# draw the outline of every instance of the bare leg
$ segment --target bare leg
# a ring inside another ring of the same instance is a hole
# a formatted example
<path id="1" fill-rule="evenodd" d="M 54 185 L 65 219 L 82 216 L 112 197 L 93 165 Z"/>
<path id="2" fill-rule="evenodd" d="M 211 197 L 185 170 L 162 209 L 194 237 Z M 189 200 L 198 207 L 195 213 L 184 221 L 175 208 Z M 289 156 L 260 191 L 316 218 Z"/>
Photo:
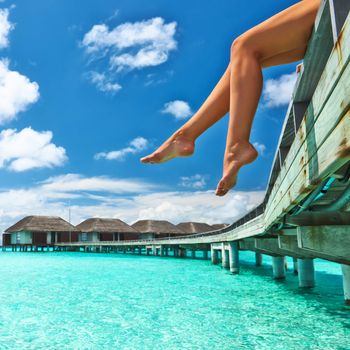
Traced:
<path id="1" fill-rule="evenodd" d="M 178 156 L 184 156 L 191 155 L 194 150 L 194 142 L 197 137 L 226 114 L 229 110 L 230 100 L 230 87 L 232 76 L 231 67 L 232 61 L 217 85 L 205 102 L 195 115 L 176 132 L 157 150 L 149 156 L 142 158 L 141 161 L 145 163 L 160 163 L 171 159 Z M 265 52 L 261 52 L 260 67 L 265 67 L 292 62 L 302 59 L 303 57 L 307 42 L 312 26 L 314 17 L 301 32 L 304 40 L 291 40 L 290 44 L 286 41 L 285 45 L 276 45 Z M 266 23 L 279 15 L 276 15 L 269 20 L 259 25 L 269 27 Z M 319 2 L 319 0 L 307 0 L 304 2 L 313 3 Z M 305 17 L 305 14 L 299 12 L 295 17 Z M 288 33 L 293 36 L 295 33 Z M 277 25 L 272 23 L 272 27 Z M 260 31 L 266 29 L 261 28 Z M 291 28 L 288 32 L 292 32 Z M 291 10 L 293 7 L 286 10 Z"/>
<path id="2" fill-rule="evenodd" d="M 276 15 L 245 33 L 232 44 L 231 55 L 230 104 L 230 117 L 223 168 L 223 176 L 217 187 L 216 194 L 223 197 L 236 183 L 237 173 L 241 167 L 254 161 L 257 156 L 257 151 L 249 142 L 251 127 L 261 93 L 262 85 L 262 75 L 261 68 L 263 60 L 287 51 L 306 47 L 311 33 L 320 1 L 316 0 L 308 0 L 298 3 Z"/>
<path id="3" fill-rule="evenodd" d="M 196 113 L 178 130 L 152 154 L 141 159 L 143 163 L 161 163 L 169 160 L 175 157 L 182 156 L 190 156 L 194 151 L 194 144 L 196 139 L 204 132 L 229 112 L 230 100 L 230 63 L 224 74 L 207 99 Z M 262 68 L 297 61 L 304 57 L 305 48 L 301 48 L 281 53 L 262 61 Z"/>
<path id="4" fill-rule="evenodd" d="M 153 153 L 150 155 L 141 159 L 142 163 L 161 163 L 178 156 L 186 156 L 191 155 L 194 151 L 194 143 L 197 137 L 201 135 L 206 130 L 224 116 L 229 111 L 230 89 L 230 65 L 228 67 L 216 86 L 198 111 L 178 130 L 161 146 Z"/>

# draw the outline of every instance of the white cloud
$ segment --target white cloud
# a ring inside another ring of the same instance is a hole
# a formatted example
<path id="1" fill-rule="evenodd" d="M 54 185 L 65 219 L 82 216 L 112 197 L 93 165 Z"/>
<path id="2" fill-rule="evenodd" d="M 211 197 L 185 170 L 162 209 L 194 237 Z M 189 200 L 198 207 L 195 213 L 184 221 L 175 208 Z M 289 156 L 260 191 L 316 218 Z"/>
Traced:
<path id="1" fill-rule="evenodd" d="M 294 87 L 297 77 L 297 73 L 292 73 L 290 74 L 286 74 L 276 79 L 271 79 L 267 80 L 264 87 L 263 96 L 265 102 L 265 106 L 270 107 L 277 107 L 288 104 L 292 96 L 293 91 Z"/>
<path id="2" fill-rule="evenodd" d="M 120 161 L 124 160 L 127 155 L 132 154 L 136 154 L 148 148 L 149 144 L 148 140 L 142 137 L 138 137 L 129 142 L 128 146 L 119 150 L 116 150 L 108 152 L 102 152 L 98 153 L 95 155 L 95 159 L 120 160 L 118 161 Z"/>
<path id="3" fill-rule="evenodd" d="M 25 128 L 18 132 L 14 129 L 5 129 L 0 132 L 0 168 L 6 168 L 15 172 L 19 172 L 37 168 L 53 167 L 62 165 L 67 159 L 64 148 L 57 146 L 51 142 L 53 136 L 51 131 L 38 132 L 30 128 Z"/>
<path id="4" fill-rule="evenodd" d="M 179 185 L 183 187 L 195 189 L 203 189 L 206 185 L 207 184 L 206 182 L 207 176 L 199 174 L 197 174 L 192 176 L 186 177 L 187 176 L 180 177 L 180 181 Z"/>
<path id="5" fill-rule="evenodd" d="M 164 106 L 162 113 L 167 113 L 172 114 L 175 118 L 179 120 L 188 118 L 192 113 L 192 111 L 189 105 L 186 101 L 176 100 L 166 103 Z"/>
<path id="6" fill-rule="evenodd" d="M 156 17 L 151 19 L 135 22 L 128 22 L 121 24 L 110 30 L 106 24 L 102 24 L 94 25 L 89 32 L 85 34 L 81 44 L 89 55 L 92 61 L 97 58 L 106 57 L 108 60 L 109 70 L 109 74 L 113 73 L 116 74 L 124 69 L 129 70 L 140 69 L 159 65 L 167 61 L 171 52 L 177 48 L 177 43 L 175 39 L 176 28 L 177 22 L 165 23 L 164 19 L 160 17 Z"/>
<path id="7" fill-rule="evenodd" d="M 105 73 L 100 73 L 93 71 L 92 71 L 87 75 L 89 80 L 97 87 L 97 89 L 103 92 L 115 93 L 121 89 L 121 85 L 108 78 Z"/>
<path id="8" fill-rule="evenodd" d="M 25 111 L 29 106 L 37 101 L 39 97 L 39 87 L 36 82 L 32 82 L 25 76 L 16 71 L 11 71 L 9 68 L 9 61 L 3 58 L 0 62 L 0 125 L 10 121 L 16 117 L 17 113 Z"/>
<path id="9" fill-rule="evenodd" d="M 257 143 L 259 142 L 254 142 L 253 145 L 257 150 L 259 154 L 264 155 L 264 154 L 266 150 L 266 146 L 263 144 Z"/>
<path id="10" fill-rule="evenodd" d="M 262 202 L 264 195 L 264 191 L 254 192 L 239 192 L 233 191 L 229 193 L 223 198 L 215 196 L 213 191 L 197 191 L 195 192 L 171 192 L 147 194 L 133 198 L 133 206 L 138 214 L 137 219 L 162 219 L 177 223 L 185 221 L 191 221 L 206 222 L 210 224 L 217 223 L 232 222 Z M 127 216 L 128 212 L 123 211 L 120 215 Z"/>
<path id="11" fill-rule="evenodd" d="M 120 25 L 111 30 L 104 24 L 94 25 L 90 31 L 85 34 L 82 43 L 88 53 L 93 53 L 110 48 L 114 52 L 110 58 L 111 66 L 120 68 L 127 67 L 131 69 L 144 67 L 158 65 L 166 61 L 169 56 L 169 52 L 176 49 L 177 44 L 174 38 L 176 27 L 176 21 L 166 24 L 163 18 L 158 17 L 147 20 L 133 23 L 127 22 Z M 134 50 L 120 54 L 119 51 L 132 48 Z M 135 47 L 138 51 L 134 54 Z"/>
<path id="12" fill-rule="evenodd" d="M 49 193 L 64 193 L 68 194 L 77 193 L 82 191 L 91 192 L 99 192 L 119 194 L 128 193 L 140 193 L 151 190 L 154 186 L 143 181 L 130 179 L 117 179 L 104 176 L 87 177 L 77 174 L 67 174 L 64 175 L 52 177 L 44 181 L 40 185 L 42 190 Z"/>
<path id="13" fill-rule="evenodd" d="M 10 32 L 14 27 L 14 25 L 10 22 L 8 18 L 9 16 L 9 10 L 7 9 L 0 9 L 0 48 L 5 48 L 9 45 L 9 41 L 8 37 Z"/>
<path id="14" fill-rule="evenodd" d="M 68 220 L 68 203 L 71 202 L 72 223 L 76 224 L 89 217 L 97 216 L 104 217 L 119 218 L 131 224 L 140 219 L 161 219 L 168 220 L 176 224 L 183 221 L 195 221 L 206 222 L 210 224 L 217 223 L 231 222 L 256 206 L 263 200 L 264 192 L 240 192 L 232 191 L 222 198 L 216 197 L 213 191 L 177 192 L 161 192 L 160 186 L 149 183 L 131 179 L 119 179 L 100 176 L 92 177 L 86 177 L 76 174 L 67 174 L 48 179 L 31 187 L 16 189 L 8 189 L 0 191 L 0 232 L 24 216 L 29 215 L 58 215 Z"/>

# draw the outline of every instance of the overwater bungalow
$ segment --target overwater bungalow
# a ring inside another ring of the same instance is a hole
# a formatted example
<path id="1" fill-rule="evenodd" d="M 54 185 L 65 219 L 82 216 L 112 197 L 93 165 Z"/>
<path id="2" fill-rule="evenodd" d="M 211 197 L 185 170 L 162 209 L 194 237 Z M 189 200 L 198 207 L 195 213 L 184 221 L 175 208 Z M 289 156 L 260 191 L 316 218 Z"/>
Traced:
<path id="1" fill-rule="evenodd" d="M 79 241 L 86 242 L 110 241 L 114 241 L 133 240 L 138 239 L 139 233 L 137 230 L 124 222 L 118 219 L 96 218 L 89 218 L 76 226 L 81 232 L 79 235 Z"/>
<path id="2" fill-rule="evenodd" d="M 184 235 L 184 232 L 178 227 L 168 221 L 162 220 L 140 220 L 131 225 L 131 226 L 139 232 L 139 239 L 149 239 L 169 237 Z"/>
<path id="3" fill-rule="evenodd" d="M 79 230 L 74 226 L 60 217 L 52 216 L 27 216 L 22 219 L 10 227 L 6 229 L 3 235 L 3 245 L 20 245 L 43 246 L 52 245 L 56 243 L 69 242 L 78 242 L 78 234 Z"/>
<path id="4" fill-rule="evenodd" d="M 211 226 L 206 223 L 194 222 L 183 222 L 176 225 L 179 228 L 187 234 L 191 234 L 202 233 L 216 230 Z"/>

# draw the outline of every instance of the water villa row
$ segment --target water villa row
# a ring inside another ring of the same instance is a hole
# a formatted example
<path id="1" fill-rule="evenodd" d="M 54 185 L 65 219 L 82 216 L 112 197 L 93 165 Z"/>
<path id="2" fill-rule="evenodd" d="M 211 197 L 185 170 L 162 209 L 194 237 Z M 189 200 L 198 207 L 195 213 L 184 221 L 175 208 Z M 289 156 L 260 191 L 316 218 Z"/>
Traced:
<path id="1" fill-rule="evenodd" d="M 59 243 L 70 243 L 79 242 L 86 243 L 132 241 L 143 239 L 148 240 L 152 240 L 158 238 L 167 238 L 190 235 L 202 232 L 209 232 L 227 226 L 224 224 L 218 224 L 211 226 L 205 223 L 191 222 L 184 222 L 176 225 L 164 220 L 141 220 L 129 225 L 121 220 L 117 219 L 101 218 L 90 218 L 75 226 L 59 217 L 49 216 L 27 216 L 5 230 L 2 237 L 2 242 L 3 249 L 10 247 L 14 250 L 19 250 L 23 251 L 43 249 L 45 247 L 52 247 Z"/>

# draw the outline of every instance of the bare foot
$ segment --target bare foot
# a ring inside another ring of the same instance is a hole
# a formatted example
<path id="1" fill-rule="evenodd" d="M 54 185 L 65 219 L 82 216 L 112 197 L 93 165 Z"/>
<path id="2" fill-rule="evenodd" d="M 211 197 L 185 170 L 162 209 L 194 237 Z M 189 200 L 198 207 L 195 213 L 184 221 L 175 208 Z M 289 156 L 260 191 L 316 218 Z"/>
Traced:
<path id="1" fill-rule="evenodd" d="M 255 148 L 249 142 L 246 141 L 237 143 L 228 150 L 226 150 L 224 158 L 224 163 L 223 176 L 218 185 L 216 191 L 216 196 L 224 196 L 231 188 L 235 186 L 237 179 L 237 175 L 240 168 L 244 165 L 248 164 L 252 162 L 257 158 L 258 154 Z"/>
<path id="2" fill-rule="evenodd" d="M 176 133 L 162 144 L 156 151 L 149 155 L 140 159 L 142 163 L 149 163 L 154 164 L 163 163 L 172 159 L 179 156 L 183 157 L 192 155 L 194 151 L 194 141 L 178 133 Z"/>

